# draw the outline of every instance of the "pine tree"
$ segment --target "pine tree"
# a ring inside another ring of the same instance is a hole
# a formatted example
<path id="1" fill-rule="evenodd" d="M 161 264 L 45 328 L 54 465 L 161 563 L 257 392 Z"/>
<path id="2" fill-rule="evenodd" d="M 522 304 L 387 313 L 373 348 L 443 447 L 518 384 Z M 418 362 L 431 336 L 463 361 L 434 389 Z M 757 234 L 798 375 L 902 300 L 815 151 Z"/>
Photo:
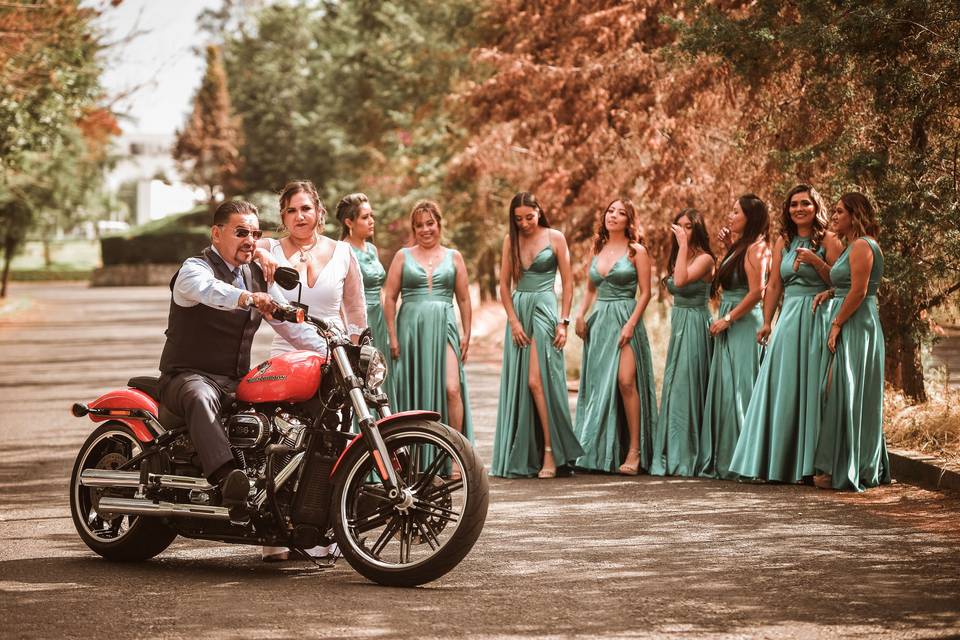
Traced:
<path id="1" fill-rule="evenodd" d="M 208 195 L 208 202 L 213 206 L 219 196 L 229 197 L 237 193 L 241 186 L 237 177 L 241 168 L 239 119 L 233 115 L 219 47 L 208 45 L 206 53 L 206 71 L 200 87 L 194 99 L 194 107 L 184 129 L 177 134 L 174 156 L 188 183 L 204 188 Z"/>

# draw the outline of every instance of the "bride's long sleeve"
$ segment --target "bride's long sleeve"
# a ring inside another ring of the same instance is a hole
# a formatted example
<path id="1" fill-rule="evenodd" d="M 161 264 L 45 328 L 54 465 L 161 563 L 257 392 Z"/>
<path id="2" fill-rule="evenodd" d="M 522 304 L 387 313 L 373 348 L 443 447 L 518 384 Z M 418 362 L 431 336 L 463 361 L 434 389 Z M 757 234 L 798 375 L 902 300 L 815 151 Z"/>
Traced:
<path id="1" fill-rule="evenodd" d="M 343 294 L 341 306 L 341 311 L 347 331 L 350 336 L 359 336 L 368 325 L 366 310 L 366 302 L 362 276 L 358 261 L 352 250 L 349 250 L 349 264 L 343 286 Z"/>

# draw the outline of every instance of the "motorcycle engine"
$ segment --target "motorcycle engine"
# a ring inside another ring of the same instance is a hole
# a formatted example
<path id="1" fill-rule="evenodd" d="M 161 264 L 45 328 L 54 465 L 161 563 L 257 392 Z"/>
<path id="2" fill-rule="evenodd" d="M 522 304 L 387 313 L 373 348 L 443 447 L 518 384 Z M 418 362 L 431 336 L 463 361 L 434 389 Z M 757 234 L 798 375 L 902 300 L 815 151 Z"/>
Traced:
<path id="1" fill-rule="evenodd" d="M 225 426 L 227 434 L 231 447 L 242 449 L 259 448 L 265 446 L 269 441 L 271 432 L 270 423 L 267 417 L 260 413 L 252 412 L 233 414 L 227 420 Z"/>

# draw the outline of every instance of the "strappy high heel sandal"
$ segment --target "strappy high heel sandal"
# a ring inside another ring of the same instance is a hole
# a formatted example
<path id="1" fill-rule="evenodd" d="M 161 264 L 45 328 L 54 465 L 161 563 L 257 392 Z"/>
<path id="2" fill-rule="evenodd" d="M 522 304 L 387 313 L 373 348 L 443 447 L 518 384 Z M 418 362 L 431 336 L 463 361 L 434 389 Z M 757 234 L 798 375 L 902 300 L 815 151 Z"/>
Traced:
<path id="1" fill-rule="evenodd" d="M 627 460 L 630 460 L 631 455 L 635 455 L 637 460 L 636 464 L 627 464 L 626 462 L 619 467 L 619 473 L 623 475 L 636 476 L 639 474 L 640 459 L 639 458 L 639 449 L 629 449 L 627 455 Z"/>
<path id="2" fill-rule="evenodd" d="M 537 475 L 538 479 L 551 479 L 557 477 L 557 470 L 555 464 L 552 469 L 545 468 L 541 468 Z M 544 447 L 544 458 L 549 453 L 552 459 L 552 447 Z"/>

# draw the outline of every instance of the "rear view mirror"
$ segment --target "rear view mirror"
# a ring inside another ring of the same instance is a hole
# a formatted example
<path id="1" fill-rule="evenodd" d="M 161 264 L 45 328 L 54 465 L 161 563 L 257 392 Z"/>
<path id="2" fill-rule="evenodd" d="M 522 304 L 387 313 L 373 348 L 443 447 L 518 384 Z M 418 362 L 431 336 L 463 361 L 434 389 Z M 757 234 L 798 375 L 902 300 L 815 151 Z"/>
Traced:
<path id="1" fill-rule="evenodd" d="M 276 268 L 274 275 L 275 280 L 284 290 L 292 290 L 299 285 L 299 274 L 294 268 L 280 266 Z"/>

